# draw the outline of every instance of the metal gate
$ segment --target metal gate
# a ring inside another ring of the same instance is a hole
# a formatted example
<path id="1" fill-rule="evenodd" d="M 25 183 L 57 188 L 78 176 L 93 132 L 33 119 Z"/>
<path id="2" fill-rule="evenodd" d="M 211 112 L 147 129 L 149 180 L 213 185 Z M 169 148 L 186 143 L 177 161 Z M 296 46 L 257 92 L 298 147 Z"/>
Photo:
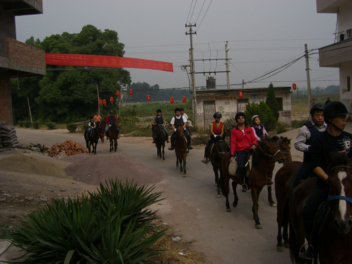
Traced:
<path id="1" fill-rule="evenodd" d="M 214 120 L 213 116 L 215 112 L 215 101 L 205 101 L 203 102 L 204 116 L 204 129 L 208 129 L 210 125 Z"/>
<path id="2" fill-rule="evenodd" d="M 237 99 L 237 112 L 245 112 L 246 110 L 246 105 L 248 104 L 249 100 L 250 99 Z"/>

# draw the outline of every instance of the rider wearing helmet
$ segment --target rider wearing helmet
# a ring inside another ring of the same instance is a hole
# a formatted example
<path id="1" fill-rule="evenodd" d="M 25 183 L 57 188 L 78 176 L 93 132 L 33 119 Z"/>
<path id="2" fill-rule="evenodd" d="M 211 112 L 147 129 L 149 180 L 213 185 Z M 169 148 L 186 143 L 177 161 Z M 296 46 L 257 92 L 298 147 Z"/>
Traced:
<path id="1" fill-rule="evenodd" d="M 169 143 L 169 142 L 168 138 L 169 134 L 167 130 L 164 125 L 165 124 L 165 120 L 163 114 L 162 116 L 162 111 L 159 109 L 157 109 L 156 113 L 157 113 L 154 119 L 154 123 L 152 124 L 157 125 L 159 125 L 163 130 L 164 131 L 167 138 L 167 143 Z M 153 134 L 153 143 L 155 143 L 155 139 L 156 135 Z"/>
<path id="2" fill-rule="evenodd" d="M 237 174 L 238 172 L 242 182 L 242 191 L 245 192 L 247 191 L 246 178 L 246 171 L 245 164 L 249 150 L 255 149 L 258 143 L 254 134 L 253 129 L 245 124 L 246 118 L 244 112 L 238 112 L 235 117 L 237 123 L 236 127 L 232 129 L 231 133 L 230 144 L 230 157 L 231 155 L 230 161 L 232 162 L 235 157 L 237 162 Z"/>
<path id="3" fill-rule="evenodd" d="M 326 159 L 326 153 L 345 153 L 350 159 L 352 155 L 351 143 L 352 139 L 352 134 L 343 131 L 346 125 L 348 112 L 344 104 L 340 102 L 334 101 L 325 106 L 324 111 L 324 118 L 328 126 L 327 130 L 314 140 L 309 150 L 313 171 L 315 175 L 318 179 L 316 187 L 307 199 L 302 211 L 302 215 L 305 233 L 309 246 L 307 250 L 299 255 L 301 258 L 312 259 L 314 254 L 313 246 L 316 246 L 317 240 L 317 236 L 313 231 L 314 221 L 315 215 L 321 203 L 327 200 L 329 192 L 329 188 L 327 182 L 328 176 L 326 172 L 327 170 L 328 162 Z"/>
<path id="4" fill-rule="evenodd" d="M 310 155 L 309 150 L 313 141 L 327 129 L 327 125 L 324 121 L 324 115 L 323 113 L 325 105 L 321 103 L 315 103 L 312 107 L 310 111 L 310 116 L 311 114 L 312 121 L 307 121 L 301 129 L 299 130 L 298 135 L 294 144 L 295 148 L 299 151 L 304 152 L 303 164 L 297 173 L 295 184 L 296 185 L 302 180 L 306 179 L 312 172 L 313 169 L 311 163 L 311 159 Z"/>
<path id="5" fill-rule="evenodd" d="M 209 162 L 209 159 L 211 148 L 215 140 L 215 138 L 224 136 L 224 123 L 219 121 L 222 117 L 222 115 L 220 112 L 216 112 L 213 116 L 215 120 L 215 121 L 210 124 L 210 130 L 211 134 L 210 138 L 211 138 L 208 142 L 205 149 L 204 159 L 200 162 L 202 162 L 206 164 Z"/>
<path id="6" fill-rule="evenodd" d="M 259 115 L 255 115 L 252 117 L 252 121 L 253 125 L 252 127 L 257 139 L 257 141 L 260 141 L 260 138 L 264 138 L 268 133 L 265 128 L 264 125 L 261 124 L 261 121 Z"/>
<path id="7" fill-rule="evenodd" d="M 107 125 L 105 130 L 107 138 L 108 140 L 108 131 L 112 124 L 116 123 L 117 118 L 114 115 L 112 109 L 109 113 L 109 116 L 107 118 Z M 119 128 L 117 127 L 116 126 L 117 130 L 117 136 L 119 133 Z"/>
<path id="8" fill-rule="evenodd" d="M 181 110 L 180 108 L 176 108 L 175 111 L 175 115 L 171 120 L 170 124 L 171 124 L 174 131 L 171 137 L 171 148 L 170 146 L 169 150 L 174 150 L 174 146 L 176 133 L 176 127 L 179 126 L 183 126 L 185 135 L 187 139 L 188 147 L 189 149 L 193 149 L 190 144 L 190 137 L 187 131 L 186 130 L 187 119 L 182 115 L 181 114 Z"/>

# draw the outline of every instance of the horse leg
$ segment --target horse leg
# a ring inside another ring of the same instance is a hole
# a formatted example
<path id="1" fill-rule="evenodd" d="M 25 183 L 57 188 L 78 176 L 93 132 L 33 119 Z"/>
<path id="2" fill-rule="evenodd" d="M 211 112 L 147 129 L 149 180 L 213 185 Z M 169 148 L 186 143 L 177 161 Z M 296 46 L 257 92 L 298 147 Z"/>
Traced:
<path id="1" fill-rule="evenodd" d="M 177 154 L 176 157 L 176 168 L 179 167 L 179 160 Z"/>
<path id="2" fill-rule="evenodd" d="M 98 143 L 94 142 L 92 143 L 93 149 L 93 153 L 96 154 L 96 144 Z"/>
<path id="3" fill-rule="evenodd" d="M 91 154 L 90 143 L 87 139 L 86 141 L 86 146 L 88 150 L 89 154 L 90 152 Z"/>
<path id="4" fill-rule="evenodd" d="M 113 149 L 113 141 L 109 136 L 110 144 L 110 153 Z"/>
<path id="5" fill-rule="evenodd" d="M 285 201 L 281 201 L 284 199 L 280 199 L 279 193 L 276 193 L 277 201 L 277 224 L 278 228 L 277 243 L 277 251 L 279 252 L 283 252 L 282 234 L 283 220 L 284 217 Z"/>
<path id="6" fill-rule="evenodd" d="M 229 194 L 229 184 L 230 178 L 228 174 L 227 176 L 229 177 L 225 178 L 224 179 L 224 183 L 223 181 L 224 187 L 224 192 L 223 194 L 226 198 L 226 210 L 227 212 L 231 212 L 231 208 L 230 208 L 228 196 Z"/>
<path id="7" fill-rule="evenodd" d="M 184 172 L 183 171 L 183 167 L 182 158 L 182 154 L 181 157 L 179 159 L 180 169 L 180 173 Z"/>
<path id="8" fill-rule="evenodd" d="M 115 138 L 114 141 L 114 149 L 116 153 L 117 150 L 117 138 Z"/>
<path id="9" fill-rule="evenodd" d="M 233 207 L 237 207 L 239 199 L 237 193 L 237 183 L 234 181 L 232 181 L 232 185 L 234 197 Z"/>
<path id="10" fill-rule="evenodd" d="M 184 173 L 183 177 L 186 177 L 186 158 L 184 153 L 183 158 L 183 171 Z"/>
<path id="11" fill-rule="evenodd" d="M 258 229 L 262 229 L 262 227 L 259 221 L 258 211 L 259 209 L 259 205 L 258 198 L 259 200 L 259 195 L 263 187 L 264 186 L 259 187 L 255 186 L 252 186 L 251 191 L 253 203 L 252 211 L 253 213 L 253 217 L 255 221 L 255 228 Z"/>
<path id="12" fill-rule="evenodd" d="M 283 213 L 283 222 L 282 224 L 283 228 L 283 232 L 284 246 L 285 248 L 289 248 L 288 230 L 289 222 L 289 216 L 290 218 L 289 211 L 289 201 L 287 200 L 285 204 L 284 210 Z"/>
<path id="13" fill-rule="evenodd" d="M 162 158 L 164 162 L 165 160 L 165 150 L 164 152 L 165 146 L 165 141 L 162 146 Z"/>
<path id="14" fill-rule="evenodd" d="M 268 193 L 268 201 L 271 207 L 276 207 L 276 203 L 273 201 L 272 194 L 272 187 L 270 186 L 267 187 Z"/>

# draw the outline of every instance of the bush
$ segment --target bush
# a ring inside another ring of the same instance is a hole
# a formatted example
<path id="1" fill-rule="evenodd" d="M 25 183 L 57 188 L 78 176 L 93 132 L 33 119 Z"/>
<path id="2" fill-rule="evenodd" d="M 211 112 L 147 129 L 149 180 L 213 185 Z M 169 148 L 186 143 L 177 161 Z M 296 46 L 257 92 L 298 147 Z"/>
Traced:
<path id="1" fill-rule="evenodd" d="M 30 121 L 23 121 L 23 124 L 25 128 L 30 128 L 32 124 L 31 123 Z"/>
<path id="2" fill-rule="evenodd" d="M 88 124 L 84 124 L 83 123 L 82 128 L 83 133 L 88 130 Z"/>
<path id="3" fill-rule="evenodd" d="M 233 118 L 227 119 L 224 123 L 224 133 L 226 137 L 229 137 L 231 133 L 231 131 L 237 124 L 236 119 L 235 121 L 235 117 L 231 117 Z"/>
<path id="4" fill-rule="evenodd" d="M 13 244 L 27 252 L 25 263 L 80 263 L 140 263 L 145 259 L 155 256 L 157 252 L 149 247 L 164 235 L 164 231 L 159 231 L 152 229 L 151 221 L 155 219 L 155 211 L 146 208 L 160 200 L 161 193 L 152 193 L 153 189 L 145 186 L 138 187 L 136 183 L 127 181 L 124 184 L 116 180 L 111 180 L 104 185 L 102 183 L 97 193 L 89 193 L 88 197 L 84 196 L 67 201 L 63 199 L 57 200 L 53 199 L 51 204 L 47 203 L 42 210 L 34 211 L 28 215 L 19 230 L 14 232 L 10 237 Z"/>
<path id="5" fill-rule="evenodd" d="M 51 130 L 56 129 L 56 124 L 53 122 L 48 122 L 46 125 L 50 131 Z"/>
<path id="6" fill-rule="evenodd" d="M 276 125 L 276 130 L 278 134 L 283 133 L 287 131 L 288 131 L 289 125 L 287 123 L 281 122 L 277 122 Z"/>
<path id="7" fill-rule="evenodd" d="M 77 128 L 77 125 L 73 123 L 69 123 L 71 124 L 67 124 L 67 128 L 70 133 L 75 133 Z"/>
<path id="8" fill-rule="evenodd" d="M 255 115 L 259 115 L 260 117 L 261 122 L 265 127 L 267 131 L 272 131 L 275 127 L 275 125 L 276 121 L 272 111 L 269 106 L 262 101 L 258 104 L 254 103 L 250 104 L 249 102 L 246 106 L 246 112 L 245 112 L 247 119 L 247 124 L 251 126 L 252 126 L 251 118 Z"/>
<path id="9" fill-rule="evenodd" d="M 18 121 L 18 125 L 21 127 L 23 127 L 24 126 L 23 121 Z"/>
<path id="10" fill-rule="evenodd" d="M 35 129 L 39 129 L 40 123 L 38 122 L 33 122 L 33 128 Z"/>
<path id="11" fill-rule="evenodd" d="M 292 120 L 292 128 L 301 128 L 307 121 L 308 120 Z"/>
<path id="12" fill-rule="evenodd" d="M 267 91 L 267 96 L 266 103 L 272 111 L 273 115 L 274 116 L 276 121 L 278 120 L 279 116 L 279 108 L 278 104 L 276 100 L 275 91 L 272 83 L 271 83 Z"/>

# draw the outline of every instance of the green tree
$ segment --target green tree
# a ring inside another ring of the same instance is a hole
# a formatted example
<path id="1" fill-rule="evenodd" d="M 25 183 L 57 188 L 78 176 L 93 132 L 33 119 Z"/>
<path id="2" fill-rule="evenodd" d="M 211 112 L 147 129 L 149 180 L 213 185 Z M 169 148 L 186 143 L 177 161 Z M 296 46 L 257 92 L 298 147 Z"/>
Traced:
<path id="1" fill-rule="evenodd" d="M 262 101 L 258 104 L 254 103 L 250 104 L 249 102 L 246 106 L 246 110 L 245 114 L 247 118 L 247 125 L 248 123 L 251 127 L 252 125 L 251 120 L 252 116 L 257 115 L 261 116 L 260 117 L 261 122 L 265 127 L 268 131 L 273 130 L 275 127 L 276 121 L 272 111 L 268 105 Z"/>
<path id="2" fill-rule="evenodd" d="M 274 116 L 276 121 L 278 120 L 279 116 L 279 111 L 278 104 L 276 99 L 274 87 L 272 83 L 271 83 L 268 88 L 267 92 L 267 96 L 266 103 L 272 111 L 273 115 Z"/>

